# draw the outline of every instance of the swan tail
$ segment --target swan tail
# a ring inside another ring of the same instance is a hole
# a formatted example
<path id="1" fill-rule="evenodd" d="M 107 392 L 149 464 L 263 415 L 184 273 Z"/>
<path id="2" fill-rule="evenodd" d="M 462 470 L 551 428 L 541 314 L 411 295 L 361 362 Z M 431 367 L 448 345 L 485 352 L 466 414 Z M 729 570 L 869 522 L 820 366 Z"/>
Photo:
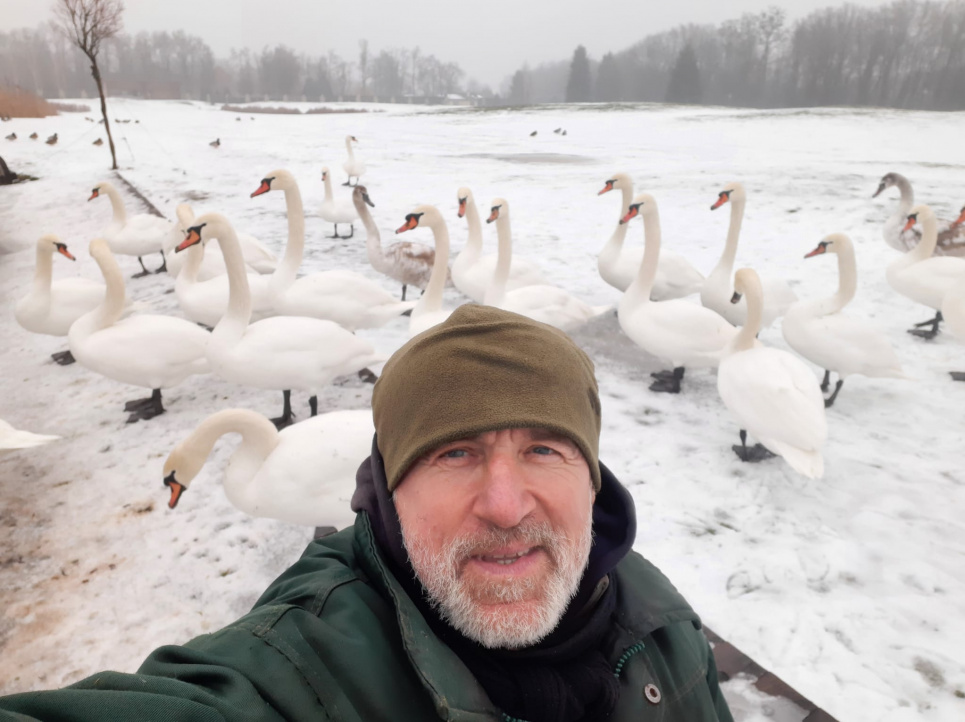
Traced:
<path id="1" fill-rule="evenodd" d="M 822 478 L 824 473 L 823 457 L 820 450 L 805 450 L 780 441 L 761 439 L 761 443 L 770 450 L 780 455 L 793 469 L 807 478 L 816 479 Z"/>
<path id="2" fill-rule="evenodd" d="M 29 448 L 40 446 L 61 438 L 55 435 L 43 435 L 25 431 L 17 431 L 4 435 L 0 440 L 0 450 L 11 450 Z"/>
<path id="3" fill-rule="evenodd" d="M 613 309 L 613 305 L 604 305 L 602 306 L 591 306 L 591 310 L 592 312 L 590 317 L 593 318 L 604 314 Z"/>

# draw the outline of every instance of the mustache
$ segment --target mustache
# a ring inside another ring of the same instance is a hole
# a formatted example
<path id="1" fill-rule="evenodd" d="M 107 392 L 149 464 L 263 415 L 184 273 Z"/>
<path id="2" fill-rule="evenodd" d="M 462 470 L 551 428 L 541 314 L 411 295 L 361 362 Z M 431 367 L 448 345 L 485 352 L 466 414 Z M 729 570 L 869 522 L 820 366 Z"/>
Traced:
<path id="1" fill-rule="evenodd" d="M 446 562 L 456 568 L 460 568 L 473 557 L 484 555 L 495 549 L 512 545 L 522 545 L 533 548 L 539 547 L 546 551 L 555 566 L 560 563 L 569 539 L 565 534 L 556 530 L 548 522 L 524 521 L 517 526 L 507 529 L 492 527 L 482 531 L 453 540 L 442 552 Z"/>

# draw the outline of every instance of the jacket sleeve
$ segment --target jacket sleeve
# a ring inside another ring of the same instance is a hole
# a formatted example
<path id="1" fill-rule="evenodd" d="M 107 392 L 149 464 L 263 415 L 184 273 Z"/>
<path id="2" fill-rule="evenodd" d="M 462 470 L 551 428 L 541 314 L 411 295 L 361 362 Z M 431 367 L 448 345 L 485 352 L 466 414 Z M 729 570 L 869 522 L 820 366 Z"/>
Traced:
<path id="1" fill-rule="evenodd" d="M 281 650 L 242 627 L 232 626 L 210 635 L 199 637 L 183 646 L 165 646 L 154 651 L 135 674 L 108 672 L 96 674 L 64 689 L 16 694 L 0 699 L 0 720 L 60 722 L 100 722 L 118 720 L 137 720 L 145 722 L 276 722 L 295 719 L 329 720 L 320 702 Z"/>
<path id="2" fill-rule="evenodd" d="M 716 712 L 719 722 L 734 722 L 734 719 L 727 703 L 720 688 L 719 681 L 718 672 L 713 652 L 708 641 L 707 645 L 708 665 L 706 678 L 708 688 L 715 707 Z"/>

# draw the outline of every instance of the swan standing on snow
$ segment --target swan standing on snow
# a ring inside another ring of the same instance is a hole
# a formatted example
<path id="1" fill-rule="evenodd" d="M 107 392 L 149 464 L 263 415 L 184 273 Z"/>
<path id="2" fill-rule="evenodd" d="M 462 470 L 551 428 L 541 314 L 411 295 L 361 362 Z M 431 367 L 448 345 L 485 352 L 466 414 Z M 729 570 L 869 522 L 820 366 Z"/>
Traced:
<path id="1" fill-rule="evenodd" d="M 734 303 L 742 296 L 747 299 L 747 322 L 730 344 L 719 366 L 717 381 L 719 396 L 739 422 L 741 445 L 732 447 L 742 461 L 759 461 L 768 456 L 766 450 L 779 454 L 798 472 L 810 478 L 820 478 L 823 474 L 822 449 L 827 437 L 827 428 L 824 399 L 817 381 L 810 369 L 799 359 L 786 351 L 761 346 L 756 340 L 763 314 L 763 290 L 757 273 L 751 269 L 740 269 L 735 276 Z M 748 448 L 745 443 L 748 431 L 764 445 Z"/>
<path id="2" fill-rule="evenodd" d="M 176 386 L 190 375 L 208 373 L 210 369 L 204 354 L 211 335 L 190 321 L 159 315 L 137 315 L 119 320 L 124 306 L 125 294 L 123 275 L 105 239 L 96 239 L 90 242 L 90 253 L 102 271 L 106 284 L 106 296 L 100 305 L 80 318 L 70 327 L 68 338 L 72 354 L 81 365 L 110 379 L 154 390 L 151 397 L 126 403 L 125 410 L 132 412 L 127 423 L 150 419 L 163 413 L 161 390 Z"/>
<path id="3" fill-rule="evenodd" d="M 412 310 L 409 325 L 409 334 L 410 338 L 446 320 L 453 311 L 442 309 L 442 296 L 448 272 L 449 244 L 449 236 L 447 226 L 438 209 L 430 205 L 423 205 L 406 215 L 404 224 L 396 230 L 396 235 L 419 227 L 428 227 L 432 231 L 435 244 L 435 258 L 429 281 L 425 291 Z"/>
<path id="4" fill-rule="evenodd" d="M 348 176 L 347 181 L 342 185 L 352 187 L 351 180 L 353 176 L 357 179 L 355 185 L 359 184 L 360 176 L 365 173 L 366 168 L 365 163 L 355 158 L 352 143 L 358 142 L 354 136 L 349 135 L 345 137 L 345 141 L 348 158 L 343 164 L 343 168 Z"/>
<path id="5" fill-rule="evenodd" d="M 744 325 L 747 315 L 747 306 L 743 298 L 739 304 L 732 304 L 734 266 L 746 200 L 745 189 L 740 182 L 729 183 L 719 194 L 718 200 L 710 207 L 715 210 L 727 202 L 731 203 L 730 223 L 725 248 L 719 261 L 704 283 L 700 295 L 702 305 L 715 311 L 736 326 Z M 764 297 L 762 328 L 766 328 L 786 311 L 798 299 L 784 280 L 765 277 L 761 279 Z"/>
<path id="6" fill-rule="evenodd" d="M 910 181 L 902 174 L 891 172 L 883 176 L 872 198 L 876 197 L 888 188 L 897 187 L 900 192 L 898 210 L 886 220 L 883 229 L 883 236 L 888 245 L 902 252 L 906 252 L 917 246 L 923 236 L 920 230 L 906 227 L 906 221 L 916 199 Z M 955 223 L 950 224 L 944 221 L 937 221 L 937 241 L 933 254 L 938 255 L 965 255 L 965 227 L 960 227 Z"/>
<path id="7" fill-rule="evenodd" d="M 380 233 L 366 205 L 374 207 L 365 186 L 357 185 L 353 191 L 352 198 L 357 212 L 366 230 L 366 248 L 369 262 L 374 269 L 402 283 L 402 301 L 405 301 L 407 287 L 411 285 L 425 290 L 429 282 L 435 259 L 435 250 L 425 244 L 414 242 L 395 242 L 387 248 L 382 247 Z"/>
<path id="8" fill-rule="evenodd" d="M 283 258 L 271 278 L 272 305 L 275 313 L 287 316 L 303 316 L 334 321 L 348 330 L 380 327 L 414 307 L 415 302 L 401 302 L 379 285 L 358 273 L 341 270 L 319 272 L 300 278 L 296 278 L 303 257 L 305 240 L 305 220 L 301 196 L 296 180 L 287 170 L 276 170 L 264 178 L 252 197 L 276 190 L 284 191 L 288 221 L 288 240 Z"/>
<path id="9" fill-rule="evenodd" d="M 486 223 L 496 222 L 498 239 L 498 262 L 484 299 L 484 304 L 516 313 L 553 326 L 565 332 L 574 331 L 592 318 L 608 311 L 610 306 L 591 306 L 561 288 L 550 285 L 531 285 L 507 291 L 506 284 L 512 257 L 512 244 L 509 203 L 504 199 L 498 198 L 492 201 L 491 213 Z"/>
<path id="10" fill-rule="evenodd" d="M 48 234 L 38 239 L 36 246 L 36 267 L 31 291 L 17 302 L 14 314 L 17 321 L 24 329 L 33 333 L 66 337 L 72 323 L 104 301 L 105 285 L 83 278 L 69 278 L 52 282 L 53 253 L 59 253 L 72 261 L 76 260 L 56 235 Z M 68 365 L 75 361 L 69 350 L 51 355 L 59 365 Z"/>
<path id="11" fill-rule="evenodd" d="M 857 277 L 854 249 L 850 238 L 841 232 L 826 236 L 805 258 L 809 258 L 830 252 L 838 255 L 839 285 L 837 293 L 825 299 L 797 302 L 783 315 L 782 330 L 786 342 L 803 357 L 825 369 L 821 390 L 828 392 L 831 371 L 838 374 L 834 392 L 825 401 L 826 408 L 832 406 L 847 376 L 857 374 L 872 377 L 906 378 L 898 358 L 886 337 L 866 324 L 840 313 L 855 296 Z"/>
<path id="12" fill-rule="evenodd" d="M 334 224 L 334 235 L 327 238 L 350 238 L 354 236 L 354 224 L 358 219 L 358 215 L 351 201 L 344 199 L 334 200 L 329 168 L 323 166 L 321 177 L 324 183 L 325 197 L 319 209 L 320 216 L 326 221 Z M 350 234 L 346 236 L 339 236 L 337 228 L 339 224 L 350 224 Z"/>
<path id="13" fill-rule="evenodd" d="M 98 198 L 102 192 L 109 197 L 113 213 L 112 222 L 100 235 L 107 240 L 113 254 L 136 256 L 142 268 L 142 272 L 135 274 L 134 278 L 142 277 L 151 274 L 143 264 L 142 256 L 156 251 L 162 255 L 162 266 L 154 273 L 159 273 L 166 270 L 163 251 L 165 242 L 173 226 L 171 222 L 150 214 L 138 214 L 128 218 L 122 198 L 114 186 L 105 180 L 94 187 L 88 201 Z"/>
<path id="14" fill-rule="evenodd" d="M 633 183 L 626 173 L 616 173 L 597 195 L 602 195 L 616 189 L 621 190 L 621 207 L 618 223 L 611 237 L 598 256 L 598 271 L 605 282 L 621 291 L 625 291 L 636 277 L 644 252 L 643 247 L 624 247 L 628 226 L 620 221 L 627 214 L 632 198 Z M 661 249 L 657 272 L 651 292 L 651 299 L 659 301 L 685 297 L 700 291 L 704 281 L 703 275 L 681 256 Z"/>
<path id="15" fill-rule="evenodd" d="M 469 188 L 463 187 L 458 190 L 457 195 L 459 205 L 458 216 L 467 218 L 468 226 L 468 234 L 467 243 L 454 262 L 451 271 L 453 283 L 459 291 L 478 303 L 483 302 L 498 261 L 498 254 L 482 255 L 483 238 L 481 221 L 473 195 Z M 525 286 L 546 284 L 546 280 L 538 266 L 531 261 L 518 256 L 513 256 L 505 289 L 511 291 Z"/>
<path id="16" fill-rule="evenodd" d="M 919 221 L 922 225 L 922 238 L 916 247 L 891 263 L 886 270 L 886 279 L 894 290 L 912 300 L 935 309 L 935 318 L 917 324 L 908 333 L 930 340 L 936 336 L 943 317 L 941 310 L 944 297 L 951 290 L 957 279 L 965 270 L 965 259 L 947 256 L 933 256 L 938 234 L 936 217 L 928 205 L 920 204 L 912 208 L 904 229 L 910 229 Z M 931 326 L 930 330 L 923 330 L 923 326 Z"/>
<path id="17" fill-rule="evenodd" d="M 231 456 L 225 469 L 223 484 L 226 496 L 235 507 L 252 517 L 267 517 L 298 525 L 346 527 L 354 522 L 355 513 L 349 508 L 358 468 L 371 452 L 374 429 L 371 410 L 343 410 L 322 414 L 278 431 L 270 421 L 260 414 L 242 409 L 227 409 L 209 416 L 168 455 L 163 468 L 164 484 L 170 488 L 169 507 L 173 509 L 202 468 L 218 440 L 226 434 L 237 433 L 242 437 L 240 445 Z"/>
<path id="18" fill-rule="evenodd" d="M 645 251 L 635 279 L 621 299 L 618 306 L 618 317 L 621 328 L 633 342 L 662 361 L 671 363 L 674 371 L 652 373 L 657 380 L 649 387 L 657 392 L 679 393 L 686 367 L 716 367 L 726 346 L 737 335 L 737 329 L 714 311 L 683 300 L 651 301 L 651 292 L 658 264 L 661 237 L 658 208 L 654 197 L 644 192 L 636 196 L 622 222 L 627 223 L 638 214 L 643 216 Z"/>
<path id="19" fill-rule="evenodd" d="M 382 360 L 371 345 L 332 321 L 296 316 L 276 316 L 250 324 L 251 299 L 246 272 L 235 232 L 226 218 L 218 213 L 207 213 L 196 219 L 196 225 L 188 229 L 187 237 L 178 247 L 179 252 L 203 241 L 219 238 L 225 258 L 230 290 L 228 309 L 216 325 L 207 348 L 207 357 L 214 373 L 228 381 L 244 386 L 283 391 L 284 403 L 283 415 L 272 420 L 279 429 L 293 422 L 290 400 L 291 389 L 311 392 L 310 404 L 312 416 L 317 414 L 316 391 L 338 376 L 358 372 L 369 364 Z"/>
<path id="20" fill-rule="evenodd" d="M 16 429 L 10 424 L 2 419 L 0 419 L 0 456 L 7 454 L 20 449 L 30 448 L 43 445 L 61 438 L 55 435 L 42 435 Z"/>

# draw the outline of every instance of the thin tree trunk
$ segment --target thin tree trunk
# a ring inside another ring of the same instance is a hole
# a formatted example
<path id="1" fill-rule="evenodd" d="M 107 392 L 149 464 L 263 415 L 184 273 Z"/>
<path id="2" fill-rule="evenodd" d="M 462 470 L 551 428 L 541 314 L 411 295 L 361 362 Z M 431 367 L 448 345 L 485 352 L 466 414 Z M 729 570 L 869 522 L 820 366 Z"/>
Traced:
<path id="1" fill-rule="evenodd" d="M 114 142 L 112 138 L 108 116 L 106 108 L 106 103 L 101 76 L 97 64 L 96 58 L 91 57 L 91 71 L 99 92 L 101 109 L 106 132 L 108 136 L 109 144 L 113 163 L 112 170 L 118 169 Z"/>

